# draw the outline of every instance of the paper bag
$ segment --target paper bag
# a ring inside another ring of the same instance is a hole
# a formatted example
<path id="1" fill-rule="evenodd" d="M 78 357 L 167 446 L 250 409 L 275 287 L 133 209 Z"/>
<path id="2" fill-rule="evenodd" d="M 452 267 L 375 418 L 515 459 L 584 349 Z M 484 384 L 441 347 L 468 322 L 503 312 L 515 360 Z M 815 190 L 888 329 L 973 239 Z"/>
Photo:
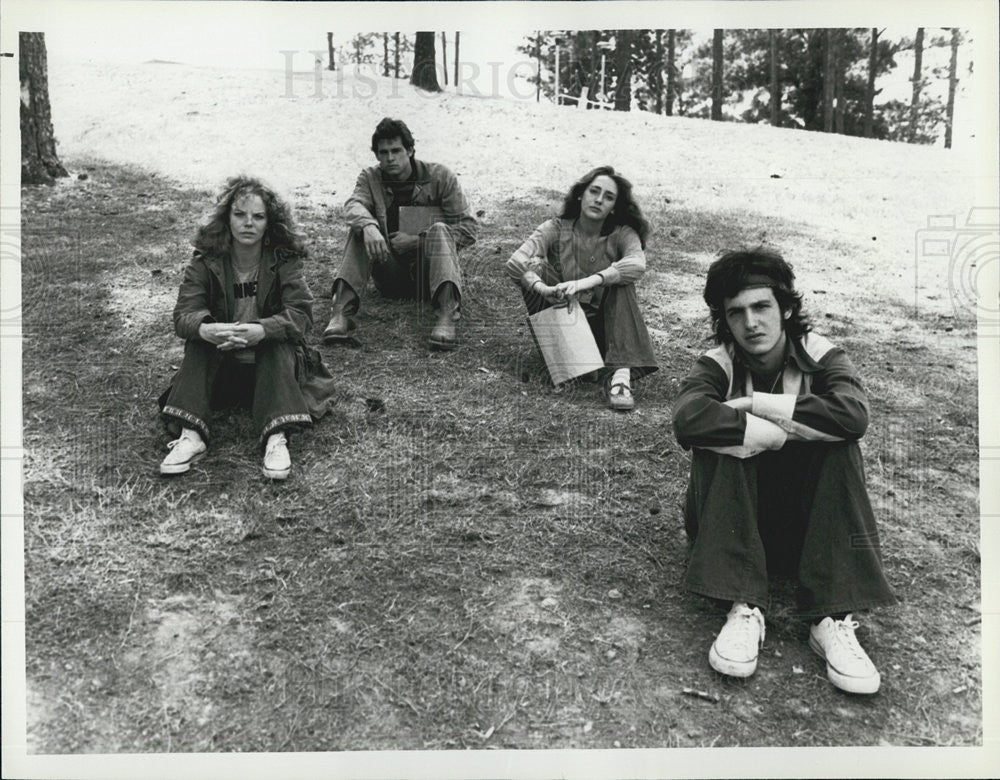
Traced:
<path id="1" fill-rule="evenodd" d="M 576 302 L 571 309 L 565 306 L 547 308 L 528 317 L 529 325 L 544 359 L 554 386 L 605 366 L 582 307 Z"/>

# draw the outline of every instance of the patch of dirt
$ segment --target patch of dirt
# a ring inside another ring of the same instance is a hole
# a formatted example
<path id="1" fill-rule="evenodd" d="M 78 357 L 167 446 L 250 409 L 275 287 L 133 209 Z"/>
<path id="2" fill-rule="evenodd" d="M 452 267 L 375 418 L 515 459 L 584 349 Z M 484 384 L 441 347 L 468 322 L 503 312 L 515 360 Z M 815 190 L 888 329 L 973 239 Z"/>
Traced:
<path id="1" fill-rule="evenodd" d="M 139 625 L 144 631 L 138 635 L 136 643 L 125 653 L 124 662 L 136 672 L 145 672 L 152 680 L 163 707 L 173 718 L 193 721 L 203 726 L 210 718 L 214 707 L 213 702 L 201 696 L 199 690 L 212 676 L 220 664 L 230 669 L 251 663 L 251 633 L 240 615 L 241 597 L 217 593 L 211 599 L 184 594 L 175 595 L 148 604 Z"/>
<path id="2" fill-rule="evenodd" d="M 560 637 L 565 631 L 565 621 L 560 615 L 560 597 L 564 586 L 549 579 L 528 577 L 511 579 L 492 589 L 492 598 L 496 603 L 491 620 L 497 628 L 515 639 L 516 643 L 548 655 L 557 651 Z"/>

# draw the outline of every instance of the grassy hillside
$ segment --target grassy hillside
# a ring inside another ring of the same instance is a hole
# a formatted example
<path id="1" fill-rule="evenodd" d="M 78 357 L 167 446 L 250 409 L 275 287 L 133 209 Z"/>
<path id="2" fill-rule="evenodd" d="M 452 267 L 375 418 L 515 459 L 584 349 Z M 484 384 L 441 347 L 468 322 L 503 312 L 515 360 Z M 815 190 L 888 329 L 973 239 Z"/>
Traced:
<path id="1" fill-rule="evenodd" d="M 90 66 L 51 75 L 61 154 L 77 178 L 23 193 L 25 497 L 29 742 L 39 752 L 266 751 L 415 748 L 656 747 L 762 745 L 973 745 L 981 743 L 977 431 L 974 321 L 947 293 L 947 262 L 930 263 L 916 311 L 913 305 L 914 234 L 931 214 L 966 213 L 970 180 L 940 151 L 762 128 L 553 108 L 450 95 L 434 100 L 407 94 L 345 99 L 281 98 L 284 76 L 150 65 L 129 70 Z M 864 616 L 860 638 L 884 674 L 881 694 L 867 699 L 838 694 L 805 644 L 807 630 L 792 614 L 789 584 L 776 582 L 760 670 L 744 683 L 712 673 L 705 658 L 721 615 L 679 588 L 686 553 L 679 508 L 689 461 L 669 432 L 670 407 L 679 380 L 708 342 L 700 289 L 707 264 L 720 249 L 760 241 L 779 247 L 794 263 L 817 328 L 847 349 L 867 381 L 874 421 L 862 444 L 889 577 L 903 601 L 898 609 Z M 367 152 L 371 127 L 385 113 L 406 118 L 417 136 L 418 155 L 452 165 L 484 214 L 480 242 L 462 257 L 468 284 L 457 352 L 427 353 L 428 320 L 415 307 L 368 295 L 357 349 L 321 347 L 347 390 L 385 401 L 381 414 L 352 403 L 292 442 L 294 473 L 285 485 L 260 478 L 248 418 L 223 418 L 209 457 L 184 478 L 163 480 L 156 470 L 166 448 L 153 405 L 182 353 L 168 321 L 191 235 L 221 178 L 238 170 L 257 171 L 284 187 L 309 238 L 318 337 L 329 306 L 326 296 L 345 235 L 340 207 Z M 583 170 L 607 160 L 629 175 L 656 231 L 640 293 L 662 368 L 644 382 L 635 414 L 608 412 L 591 384 L 553 392 L 526 330 L 519 297 L 499 273 L 503 261 Z"/>

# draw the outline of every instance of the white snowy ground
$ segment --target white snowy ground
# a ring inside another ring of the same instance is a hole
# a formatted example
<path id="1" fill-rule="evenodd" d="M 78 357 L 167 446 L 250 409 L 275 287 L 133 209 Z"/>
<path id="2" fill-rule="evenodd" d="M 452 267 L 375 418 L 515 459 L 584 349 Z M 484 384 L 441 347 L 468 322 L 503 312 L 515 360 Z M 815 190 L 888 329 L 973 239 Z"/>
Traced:
<path id="1" fill-rule="evenodd" d="M 954 313 L 948 277 L 965 302 L 976 272 L 966 256 L 950 263 L 952 248 L 940 243 L 924 246 L 938 258 L 916 257 L 929 217 L 946 215 L 962 228 L 970 207 L 984 204 L 983 189 L 997 186 L 991 166 L 949 150 L 750 125 L 631 113 L 585 111 L 526 100 L 415 92 L 407 83 L 365 74 L 362 79 L 323 71 L 319 98 L 313 72 L 296 73 L 290 88 L 284 71 L 223 69 L 159 63 L 137 65 L 52 63 L 49 76 L 54 125 L 62 157 L 89 156 L 142 166 L 186 184 L 215 191 L 226 177 L 242 171 L 262 176 L 296 202 L 331 207 L 342 205 L 360 169 L 375 162 L 368 147 L 373 126 L 385 115 L 403 118 L 414 132 L 418 157 L 445 163 L 457 172 L 475 207 L 486 211 L 481 241 L 488 241 L 492 206 L 509 198 L 527 198 L 541 203 L 539 222 L 577 176 L 596 165 L 610 163 L 634 182 L 639 202 L 653 218 L 655 234 L 649 250 L 650 268 L 668 270 L 672 256 L 682 255 L 686 213 L 712 214 L 750 226 L 745 243 L 771 242 L 794 263 L 803 291 L 823 290 L 819 305 L 848 312 L 859 294 L 913 306 L 915 271 L 919 267 L 921 312 Z M 708 262 L 721 245 L 695 259 Z"/>

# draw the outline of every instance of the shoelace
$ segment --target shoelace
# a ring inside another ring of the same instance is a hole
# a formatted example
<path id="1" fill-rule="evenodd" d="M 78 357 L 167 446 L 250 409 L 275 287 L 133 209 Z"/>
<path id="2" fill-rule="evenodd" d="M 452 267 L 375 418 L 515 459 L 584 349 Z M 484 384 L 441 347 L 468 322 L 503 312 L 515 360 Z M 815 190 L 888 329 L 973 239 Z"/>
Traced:
<path id="1" fill-rule="evenodd" d="M 849 614 L 841 621 L 835 621 L 835 636 L 838 640 L 855 658 L 863 660 L 868 660 L 866 654 L 858 642 L 855 633 L 860 624 Z"/>
<path id="2" fill-rule="evenodd" d="M 748 608 L 744 608 L 737 612 L 737 617 L 741 618 L 738 625 L 740 630 L 748 641 L 752 636 L 752 625 L 758 626 L 760 630 L 759 643 L 763 643 L 765 636 L 765 627 L 754 612 Z"/>
<path id="3" fill-rule="evenodd" d="M 266 455 L 270 455 L 277 447 L 282 446 L 286 446 L 287 443 L 285 437 L 280 437 L 282 438 L 275 439 L 269 442 L 266 448 Z"/>

